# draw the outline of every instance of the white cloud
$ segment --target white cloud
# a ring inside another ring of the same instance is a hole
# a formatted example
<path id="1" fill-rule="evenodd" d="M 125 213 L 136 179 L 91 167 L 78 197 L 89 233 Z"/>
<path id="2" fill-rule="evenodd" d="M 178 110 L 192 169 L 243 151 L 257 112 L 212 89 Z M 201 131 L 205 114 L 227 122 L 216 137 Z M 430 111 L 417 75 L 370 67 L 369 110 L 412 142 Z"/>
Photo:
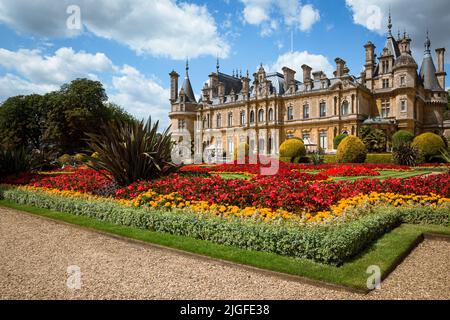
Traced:
<path id="1" fill-rule="evenodd" d="M 295 27 L 304 32 L 311 30 L 314 24 L 320 20 L 320 12 L 310 4 L 302 5 L 299 0 L 240 0 L 244 4 L 243 17 L 245 22 L 253 25 L 262 26 L 261 35 L 266 36 L 271 35 L 277 28 L 272 27 L 275 22 L 278 26 L 278 21 L 282 21 L 287 27 Z"/>
<path id="2" fill-rule="evenodd" d="M 115 93 L 110 95 L 109 100 L 122 106 L 130 113 L 141 119 L 147 119 L 149 115 L 155 120 L 160 120 L 161 125 L 165 128 L 168 124 L 169 120 L 168 118 L 170 91 L 164 88 L 153 79 L 146 77 L 135 68 L 125 65 L 121 70 L 119 75 L 113 77 L 112 82 L 112 88 Z"/>
<path id="3" fill-rule="evenodd" d="M 92 79 L 96 79 L 95 73 L 106 72 L 110 72 L 114 70 L 112 62 L 102 53 L 90 54 L 82 51 L 76 52 L 71 48 L 60 48 L 51 56 L 43 56 L 41 51 L 35 50 L 21 49 L 17 51 L 10 51 L 0 47 L 0 65 L 9 71 L 14 71 L 34 83 L 45 83 L 51 85 L 59 84 L 70 81 L 78 77 L 87 77 Z"/>
<path id="4" fill-rule="evenodd" d="M 147 118 L 150 114 L 155 120 L 160 120 L 163 126 L 168 126 L 169 96 L 169 89 L 164 88 L 155 77 L 147 77 L 131 66 L 118 67 L 103 53 L 92 54 L 84 52 L 76 52 L 70 48 L 60 48 L 52 55 L 44 56 L 41 51 L 22 49 L 15 52 L 0 48 L 0 67 L 7 69 L 8 73 L 0 77 L 0 102 L 12 96 L 31 94 L 43 94 L 59 89 L 62 84 L 68 83 L 77 78 L 89 78 L 95 80 L 100 78 L 111 79 L 111 85 L 105 87 L 111 101 L 120 105 L 129 112 L 139 118 Z"/>
<path id="5" fill-rule="evenodd" d="M 9 73 L 0 77 L 0 103 L 5 100 L 9 97 L 19 95 L 39 94 L 43 94 L 52 91 L 57 90 L 59 87 L 55 85 L 47 84 L 34 83 L 30 81 Z"/>
<path id="6" fill-rule="evenodd" d="M 224 58 L 228 56 L 230 48 L 227 42 L 219 35 L 215 21 L 205 6 L 185 3 L 178 3 L 174 0 L 161 1 L 157 0 L 99 0 L 95 1 L 87 0 L 42 0 L 38 1 L 18 0 L 1 0 L 0 5 L 0 22 L 5 24 L 20 32 L 36 34 L 45 37 L 69 37 L 79 35 L 82 30 L 72 30 L 67 27 L 66 22 L 69 16 L 66 12 L 68 5 L 78 5 L 81 10 L 81 21 L 87 30 L 100 37 L 114 40 L 126 45 L 138 53 L 169 57 L 175 59 L 184 59 L 188 56 L 193 58 L 205 55 L 218 55 Z"/>
<path id="7" fill-rule="evenodd" d="M 328 77 L 331 77 L 334 69 L 327 57 L 317 54 L 311 54 L 307 51 L 293 51 L 295 52 L 290 52 L 280 55 L 274 63 L 268 67 L 270 72 L 281 72 L 283 67 L 288 67 L 296 71 L 296 78 L 301 81 L 303 80 L 303 73 L 301 67 L 304 64 L 309 65 L 313 70 L 313 72 L 318 71 L 322 71 L 326 73 Z"/>
<path id="8" fill-rule="evenodd" d="M 306 5 L 301 8 L 300 13 L 300 20 L 299 18 L 300 24 L 300 30 L 305 32 L 310 30 L 314 24 L 320 20 L 320 15 L 319 10 L 315 9 L 312 5 Z"/>
<path id="9" fill-rule="evenodd" d="M 269 19 L 269 17 L 266 6 L 249 5 L 244 8 L 243 14 L 246 22 L 253 25 L 259 25 L 263 22 Z"/>
<path id="10" fill-rule="evenodd" d="M 429 29 L 431 41 L 434 48 L 441 47 L 450 47 L 450 38 L 447 31 L 450 24 L 450 2 L 447 0 L 433 0 L 432 3 L 421 0 L 392 0 L 388 1 L 372 0 L 346 0 L 346 4 L 353 14 L 354 23 L 361 25 L 370 30 L 382 34 L 387 33 L 387 24 L 389 8 L 391 8 L 393 27 L 392 33 L 396 36 L 399 29 L 402 35 L 405 29 L 412 39 L 413 54 L 420 58 L 423 52 L 427 27 Z"/>

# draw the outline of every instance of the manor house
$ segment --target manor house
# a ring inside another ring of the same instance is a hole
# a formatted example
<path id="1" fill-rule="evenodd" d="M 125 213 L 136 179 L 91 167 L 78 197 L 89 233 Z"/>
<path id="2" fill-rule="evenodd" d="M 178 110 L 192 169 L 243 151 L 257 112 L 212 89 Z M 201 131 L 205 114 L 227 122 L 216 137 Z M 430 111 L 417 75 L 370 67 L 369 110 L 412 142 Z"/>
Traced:
<path id="1" fill-rule="evenodd" d="M 333 152 L 333 138 L 341 133 L 356 134 L 361 126 L 369 125 L 385 131 L 388 137 L 401 128 L 417 134 L 428 132 L 443 133 L 443 116 L 447 102 L 447 93 L 445 89 L 444 48 L 435 49 L 437 68 L 433 60 L 430 38 L 427 34 L 423 59 L 420 69 L 411 52 L 411 38 L 405 33 L 394 38 L 391 31 L 392 25 L 389 17 L 388 36 L 380 54 L 377 58 L 375 45 L 369 41 L 364 45 L 365 51 L 364 71 L 357 76 L 351 75 L 345 61 L 339 57 L 335 59 L 336 67 L 331 79 L 321 70 L 313 70 L 307 65 L 298 66 L 304 72 L 302 81 L 295 80 L 296 70 L 285 67 L 279 72 L 269 73 L 261 66 L 252 77 L 235 72 L 231 75 L 220 72 L 218 64 L 202 89 L 201 98 L 197 101 L 190 82 L 187 64 L 185 78 L 180 91 L 178 87 L 179 75 L 173 70 L 171 74 L 171 110 L 170 115 L 173 138 L 177 142 L 190 140 L 195 144 L 194 152 L 198 157 L 207 147 L 230 155 L 238 142 L 247 142 L 252 152 L 268 155 L 277 155 L 280 144 L 287 139 L 295 137 L 303 138 L 307 145 L 320 147 L 327 152 Z"/>

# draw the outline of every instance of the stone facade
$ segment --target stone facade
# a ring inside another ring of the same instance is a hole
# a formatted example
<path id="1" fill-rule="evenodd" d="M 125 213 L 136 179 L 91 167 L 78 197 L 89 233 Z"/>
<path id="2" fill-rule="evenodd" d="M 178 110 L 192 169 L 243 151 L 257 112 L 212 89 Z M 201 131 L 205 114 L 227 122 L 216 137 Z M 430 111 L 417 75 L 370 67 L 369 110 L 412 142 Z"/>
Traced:
<path id="1" fill-rule="evenodd" d="M 412 56 L 410 47 L 411 39 L 405 34 L 396 38 L 392 36 L 390 23 L 387 41 L 378 59 L 375 53 L 375 46 L 369 41 L 364 47 L 366 52 L 364 70 L 358 77 L 351 75 L 344 60 L 336 58 L 336 67 L 332 79 L 320 71 L 313 72 L 308 65 L 301 66 L 303 73 L 302 81 L 295 80 L 296 71 L 286 67 L 282 69 L 282 73 L 267 73 L 262 66 L 252 76 L 234 73 L 230 75 L 220 72 L 218 63 L 216 72 L 211 73 L 202 90 L 201 100 L 197 101 L 193 93 L 187 68 L 183 86 L 178 90 L 178 75 L 174 70 L 171 74 L 171 110 L 170 115 L 174 141 L 193 141 L 195 155 L 200 156 L 207 147 L 230 154 L 239 142 L 247 142 L 253 152 L 269 155 L 277 155 L 280 144 L 288 138 L 299 137 L 329 152 L 333 152 L 333 138 L 340 133 L 357 134 L 361 126 L 370 125 L 385 131 L 388 137 L 401 128 L 417 134 L 429 131 L 442 134 L 444 130 L 443 114 L 446 107 L 448 94 L 445 90 L 444 48 L 437 49 L 437 70 L 430 51 L 431 43 L 427 35 L 423 61 L 420 69 Z"/>

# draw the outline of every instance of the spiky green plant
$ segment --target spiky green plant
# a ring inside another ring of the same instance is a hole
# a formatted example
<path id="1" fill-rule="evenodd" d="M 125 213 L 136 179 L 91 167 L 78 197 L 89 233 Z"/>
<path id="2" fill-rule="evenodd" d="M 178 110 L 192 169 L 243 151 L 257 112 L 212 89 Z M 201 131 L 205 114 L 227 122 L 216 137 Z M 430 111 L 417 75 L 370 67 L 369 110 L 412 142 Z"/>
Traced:
<path id="1" fill-rule="evenodd" d="M 0 176 L 6 176 L 19 173 L 25 171 L 32 169 L 35 163 L 33 158 L 31 154 L 27 152 L 26 148 L 20 148 L 13 150 L 0 150 Z"/>
<path id="2" fill-rule="evenodd" d="M 421 155 L 419 149 L 407 143 L 402 143 L 393 149 L 393 156 L 395 163 L 401 165 L 414 166 L 421 162 L 422 162 L 421 157 Z"/>
<path id="3" fill-rule="evenodd" d="M 110 122 L 102 128 L 101 132 L 97 134 L 88 133 L 88 144 L 92 152 L 96 152 L 96 157 L 89 157 L 89 163 L 95 170 L 106 170 L 113 176 L 118 184 L 124 186 L 140 180 L 148 180 L 163 176 L 175 170 L 176 168 L 171 159 L 172 143 L 171 135 L 168 128 L 161 133 L 158 133 L 159 121 L 152 124 L 151 117 L 147 122 L 141 121 L 125 121 L 117 120 Z"/>
<path id="4" fill-rule="evenodd" d="M 443 159 L 448 163 L 450 163 L 450 151 L 448 149 L 442 148 L 440 152 L 441 154 L 442 159 Z"/>

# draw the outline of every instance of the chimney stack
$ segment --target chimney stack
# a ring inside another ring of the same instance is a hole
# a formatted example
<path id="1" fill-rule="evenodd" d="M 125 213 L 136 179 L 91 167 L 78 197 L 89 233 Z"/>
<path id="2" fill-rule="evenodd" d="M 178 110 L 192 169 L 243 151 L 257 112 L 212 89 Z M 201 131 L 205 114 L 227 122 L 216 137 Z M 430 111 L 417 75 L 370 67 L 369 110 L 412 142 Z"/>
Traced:
<path id="1" fill-rule="evenodd" d="M 335 77 L 339 78 L 343 76 L 345 74 L 346 70 L 345 68 L 346 62 L 340 58 L 336 58 L 335 60 L 336 66 L 336 70 L 334 73 Z"/>
<path id="2" fill-rule="evenodd" d="M 445 66 L 445 48 L 438 48 L 440 49 L 436 49 L 437 59 L 437 63 L 438 65 L 436 75 L 438 79 L 438 81 L 440 85 L 444 90 L 446 89 L 445 84 L 445 80 L 447 73 L 446 75 L 444 64 Z"/>
<path id="3" fill-rule="evenodd" d="M 287 67 L 283 67 L 282 69 L 284 76 L 285 83 L 284 84 L 284 88 L 285 92 L 288 92 L 293 86 L 295 89 L 295 77 L 296 71 L 293 70 Z"/>
<path id="4" fill-rule="evenodd" d="M 170 99 L 171 103 L 175 103 L 177 101 L 178 97 L 178 84 L 179 74 L 173 70 L 169 75 L 171 80 L 171 97 Z"/>

